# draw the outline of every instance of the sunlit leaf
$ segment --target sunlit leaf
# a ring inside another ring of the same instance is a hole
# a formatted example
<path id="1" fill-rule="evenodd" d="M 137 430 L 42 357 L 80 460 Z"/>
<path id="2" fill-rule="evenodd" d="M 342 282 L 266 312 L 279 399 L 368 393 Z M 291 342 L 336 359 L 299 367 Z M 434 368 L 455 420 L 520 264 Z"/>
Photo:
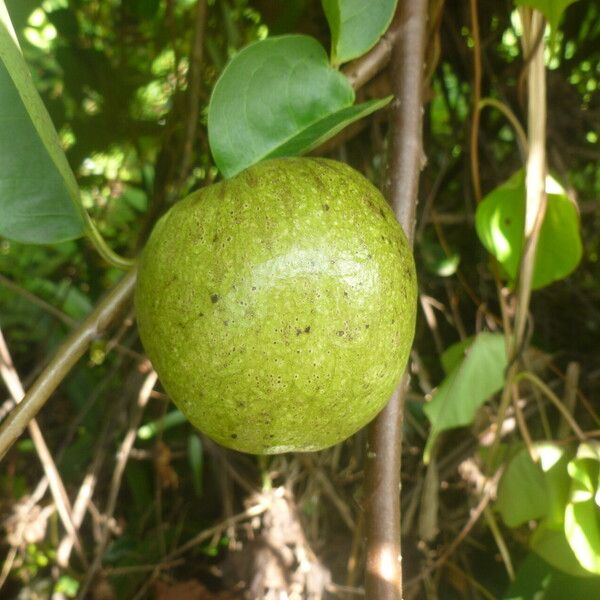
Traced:
<path id="1" fill-rule="evenodd" d="M 600 467 L 600 444 L 594 440 L 580 445 L 576 457 L 568 464 L 568 472 L 572 479 L 570 500 L 565 510 L 565 534 L 574 553 L 581 565 L 587 570 L 596 574 L 600 574 L 600 509 L 596 502 L 598 494 L 598 482 Z"/>
<path id="2" fill-rule="evenodd" d="M 339 64 L 360 56 L 372 48 L 387 29 L 392 19 L 397 4 L 397 0 L 329 0 L 322 0 L 323 8 L 331 31 L 332 43 L 331 57 L 334 64 Z"/>
<path id="3" fill-rule="evenodd" d="M 561 571 L 576 576 L 585 576 L 590 574 L 580 564 L 574 554 L 565 536 L 565 531 L 563 526 L 558 524 L 542 522 L 536 529 L 532 535 L 530 541 L 530 548 L 547 562 Z"/>
<path id="4" fill-rule="evenodd" d="M 557 28 L 563 13 L 567 7 L 575 2 L 577 0 L 515 0 L 515 4 L 518 6 L 527 6 L 539 10 L 546 18 L 553 29 Z"/>
<path id="5" fill-rule="evenodd" d="M 80 212 L 75 203 L 78 199 L 78 187 L 60 144 L 59 139 L 48 114 L 36 90 L 16 40 L 4 2 L 0 0 L 0 112 L 2 123 L 0 130 L 0 235 L 13 240 L 29 243 L 51 243 L 79 237 L 83 232 L 83 224 Z"/>
<path id="6" fill-rule="evenodd" d="M 502 388 L 504 383 L 504 371 L 507 365 L 504 337 L 500 334 L 480 333 L 468 348 L 462 361 L 457 364 L 435 392 L 431 401 L 423 409 L 432 424 L 423 460 L 428 461 L 432 447 L 440 432 L 445 430 L 470 424 L 475 417 L 477 411 L 488 398 Z"/>
<path id="7" fill-rule="evenodd" d="M 391 98 L 369 102 L 354 107 L 354 92 L 347 79 L 328 64 L 326 53 L 317 41 L 310 37 L 299 35 L 287 35 L 267 39 L 251 44 L 239 52 L 226 67 L 214 88 L 209 107 L 208 120 L 209 141 L 215 162 L 225 177 L 231 177 L 255 163 L 270 157 L 298 155 L 309 151 L 337 133 L 345 126 L 384 106 Z"/>
<path id="8" fill-rule="evenodd" d="M 564 521 L 564 510 L 569 497 L 570 481 L 567 466 L 574 452 L 566 446 L 551 442 L 539 442 L 535 446 L 540 459 L 540 466 L 543 472 L 546 483 L 548 512 L 547 510 L 546 522 L 561 525 Z"/>
<path id="9" fill-rule="evenodd" d="M 525 173 L 520 169 L 507 181 L 488 194 L 477 207 L 475 224 L 478 236 L 485 247 L 499 262 L 512 282 L 516 281 L 523 248 L 525 205 Z M 535 290 L 567 276 L 577 267 L 582 255 L 582 245 L 579 229 L 579 217 L 576 208 L 553 179 L 548 178 L 546 185 L 548 202 L 544 220 L 541 229 L 537 250 L 532 285 Z"/>

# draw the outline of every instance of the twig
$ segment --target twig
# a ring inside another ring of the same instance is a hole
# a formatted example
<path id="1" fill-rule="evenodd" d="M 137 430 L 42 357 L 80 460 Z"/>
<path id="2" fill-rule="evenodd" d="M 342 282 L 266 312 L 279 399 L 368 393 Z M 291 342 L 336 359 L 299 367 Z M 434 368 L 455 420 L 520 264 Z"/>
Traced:
<path id="1" fill-rule="evenodd" d="M 80 327 L 73 332 L 61 346 L 20 403 L 13 410 L 0 429 L 0 460 L 8 450 L 23 432 L 29 423 L 35 416 L 71 369 L 84 354 L 92 341 L 102 334 L 129 300 L 133 292 L 137 270 L 134 266 L 107 295 L 84 321 Z"/>
<path id="2" fill-rule="evenodd" d="M 2 285 L 14 293 L 21 296 L 31 303 L 52 315 L 65 324 L 70 327 L 74 327 L 78 322 L 54 306 L 23 288 L 18 285 L 0 273 L 0 284 Z"/>
<path id="3" fill-rule="evenodd" d="M 574 411 L 577 398 L 578 383 L 580 375 L 580 365 L 576 362 L 570 362 L 567 367 L 565 378 L 564 403 L 565 409 L 572 415 Z M 557 438 L 560 439 L 567 437 L 569 424 L 564 418 L 558 425 Z"/>
<path id="4" fill-rule="evenodd" d="M 473 102 L 470 135 L 470 148 L 471 176 L 475 198 L 478 203 L 481 199 L 481 188 L 479 172 L 479 162 L 478 143 L 480 116 L 481 83 L 482 77 L 481 54 L 481 48 L 477 7 L 477 0 L 469 0 L 470 7 L 471 25 L 474 44 L 473 50 L 474 56 L 473 97 Z"/>
<path id="5" fill-rule="evenodd" d="M 400 472 L 404 399 L 410 378 L 406 374 L 387 405 L 369 428 L 366 468 L 366 509 L 365 518 L 367 541 L 366 549 L 367 567 L 365 591 L 367 598 L 373 600 L 399 600 L 402 596 L 402 581 L 400 535 Z M 424 0 L 400 3 L 397 18 L 399 26 L 398 38 L 394 45 L 392 60 L 393 88 L 396 97 L 392 111 L 392 147 L 390 159 L 390 197 L 395 213 L 412 245 L 413 240 L 419 177 L 422 163 L 422 95 L 428 2 Z"/>
<path id="6" fill-rule="evenodd" d="M 260 515 L 268 510 L 270 506 L 269 502 L 263 500 L 239 514 L 231 516 L 220 523 L 212 527 L 202 531 L 182 545 L 177 548 L 164 557 L 161 563 L 158 564 L 151 575 L 147 578 L 146 582 L 135 595 L 133 600 L 137 600 L 145 597 L 146 592 L 159 573 L 164 567 L 165 563 L 170 563 L 192 548 L 212 538 L 214 535 L 250 518 Z"/>
<path id="7" fill-rule="evenodd" d="M 417 576 L 407 582 L 406 587 L 408 589 L 412 587 L 425 578 L 431 573 L 436 570 L 447 562 L 467 536 L 476 524 L 496 492 L 497 485 L 503 472 L 502 467 L 496 471 L 492 478 L 488 480 L 480 500 L 476 507 L 471 512 L 470 517 L 457 536 L 447 548 L 441 556 L 425 569 Z"/>
<path id="8" fill-rule="evenodd" d="M 48 302 L 12 281 L 0 273 L 0 284 L 43 310 L 71 328 L 76 328 L 79 322 Z M 145 356 L 115 341 L 111 341 L 107 346 L 107 351 L 113 348 L 119 353 L 128 355 L 134 358 L 144 360 Z"/>
<path id="9" fill-rule="evenodd" d="M 486 506 L 484 510 L 484 516 L 488 526 L 494 538 L 506 569 L 508 575 L 511 582 L 515 580 L 515 574 L 511 556 L 495 516 L 489 506 Z"/>
<path id="10" fill-rule="evenodd" d="M 29 432 L 48 481 L 52 495 L 62 522 L 70 538 L 73 542 L 84 566 L 87 566 L 87 560 L 73 520 L 73 511 L 64 485 L 37 421 L 33 419 L 28 423 Z M 17 404 L 21 402 L 25 394 L 20 378 L 15 368 L 3 335 L 0 329 L 0 375 L 13 398 Z"/>
<path id="11" fill-rule="evenodd" d="M 499 100 L 489 97 L 479 100 L 478 109 L 480 110 L 486 107 L 493 107 L 503 114 L 511 124 L 515 131 L 520 151 L 523 157 L 527 156 L 528 150 L 528 143 L 527 136 L 520 122 L 508 105 Z"/>
<path id="12" fill-rule="evenodd" d="M 569 425 L 580 441 L 585 441 L 587 438 L 586 434 L 583 432 L 570 412 L 563 404 L 560 399 L 541 379 L 531 372 L 521 372 L 515 378 L 515 382 L 523 379 L 527 380 L 536 386 L 555 406 Z"/>
<path id="13" fill-rule="evenodd" d="M 104 517 L 105 525 L 102 532 L 102 537 L 96 551 L 93 563 L 87 572 L 77 597 L 84 599 L 95 575 L 101 566 L 104 552 L 109 540 L 110 532 L 110 522 L 113 517 L 122 480 L 130 453 L 137 436 L 137 431 L 143 415 L 144 410 L 157 379 L 156 371 L 151 371 L 146 377 L 138 393 L 137 404 L 129 422 L 129 427 L 117 453 L 117 460 L 111 481 Z"/>
<path id="14" fill-rule="evenodd" d="M 188 86 L 188 110 L 186 119 L 179 174 L 173 190 L 174 196 L 178 196 L 187 178 L 191 163 L 194 140 L 198 126 L 200 107 L 200 93 L 202 82 L 201 72 L 203 59 L 204 33 L 206 25 L 207 9 L 207 0 L 198 0 L 196 11 L 194 30 L 194 36 L 190 58 Z"/>

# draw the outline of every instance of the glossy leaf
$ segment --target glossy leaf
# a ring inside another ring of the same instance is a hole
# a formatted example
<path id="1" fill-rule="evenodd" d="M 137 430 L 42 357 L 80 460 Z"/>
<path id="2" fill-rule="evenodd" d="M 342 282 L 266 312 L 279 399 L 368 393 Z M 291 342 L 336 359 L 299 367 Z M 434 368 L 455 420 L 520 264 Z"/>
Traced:
<path id="1" fill-rule="evenodd" d="M 475 224 L 478 236 L 485 247 L 499 261 L 512 283 L 516 280 L 523 248 L 525 205 L 525 175 L 521 169 L 507 181 L 488 194 L 477 207 Z M 532 284 L 535 290 L 567 276 L 577 267 L 582 255 L 582 245 L 579 230 L 579 220 L 577 209 L 554 180 L 548 178 L 546 184 L 548 203 L 539 238 Z"/>
<path id="2" fill-rule="evenodd" d="M 13 240 L 28 243 L 52 243 L 79 237 L 83 232 L 83 222 L 77 205 L 79 194 L 78 187 L 60 144 L 59 139 L 48 114 L 37 92 L 19 47 L 3 0 L 0 0 L 0 113 L 2 117 L 2 126 L 0 130 L 0 235 Z"/>
<path id="3" fill-rule="evenodd" d="M 209 107 L 208 120 L 209 141 L 215 162 L 225 177 L 231 177 L 255 163 L 270 157 L 298 155 L 309 151 L 337 133 L 345 126 L 384 106 L 391 98 L 377 100 L 353 107 L 354 92 L 347 79 L 328 64 L 326 53 L 317 41 L 310 37 L 299 35 L 288 35 L 266 39 L 247 46 L 236 55 L 225 68 L 214 89 Z"/>
<path id="4" fill-rule="evenodd" d="M 515 580 L 503 596 L 503 600 L 564 600 L 568 598 L 574 599 L 600 598 L 600 577 L 575 577 L 557 570 L 535 553 L 530 553 L 520 564 L 517 571 Z"/>
<path id="5" fill-rule="evenodd" d="M 311 151 L 338 133 L 350 124 L 386 106 L 391 101 L 392 95 L 382 99 L 369 101 L 357 105 L 353 105 L 330 114 L 299 133 L 287 142 L 264 158 L 270 158 L 301 155 Z"/>
<path id="6" fill-rule="evenodd" d="M 502 335 L 489 333 L 480 333 L 465 353 L 463 360 L 457 364 L 435 392 L 431 401 L 423 408 L 432 425 L 424 456 L 425 463 L 429 460 L 430 453 L 439 433 L 445 430 L 470 424 L 473 420 L 477 411 L 488 398 L 502 388 L 504 383 L 504 371 L 507 365 L 504 339 Z"/>
<path id="7" fill-rule="evenodd" d="M 333 64 L 340 64 L 362 55 L 372 48 L 387 29 L 391 21 L 397 5 L 397 0 L 378 0 L 374 2 L 370 0 L 322 0 L 323 8 L 330 28 L 332 40 L 331 59 Z"/>
<path id="8" fill-rule="evenodd" d="M 556 29 L 565 10 L 569 5 L 573 4 L 576 0 L 516 0 L 515 3 L 518 6 L 527 6 L 539 10 L 547 19 L 552 29 Z"/>

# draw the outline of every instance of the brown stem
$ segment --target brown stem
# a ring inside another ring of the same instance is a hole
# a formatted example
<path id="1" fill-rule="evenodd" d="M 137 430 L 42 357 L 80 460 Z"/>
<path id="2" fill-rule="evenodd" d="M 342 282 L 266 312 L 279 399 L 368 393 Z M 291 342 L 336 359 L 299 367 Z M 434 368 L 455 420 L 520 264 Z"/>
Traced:
<path id="1" fill-rule="evenodd" d="M 89 346 L 110 324 L 128 302 L 133 292 L 137 271 L 134 266 L 97 306 L 94 310 L 85 320 L 65 341 L 58 350 L 48 365 L 40 375 L 22 400 L 12 411 L 0 429 L 0 459 L 4 456 L 59 385 L 67 374 L 87 350 Z"/>
<path id="2" fill-rule="evenodd" d="M 362 87 L 376 75 L 386 67 L 390 60 L 400 29 L 400 20 L 397 13 L 396 17 L 386 33 L 377 44 L 368 53 L 345 66 L 342 71 L 348 79 L 355 90 Z"/>
<path id="3" fill-rule="evenodd" d="M 365 517 L 367 541 L 367 569 L 365 587 L 367 600 L 399 600 L 402 596 L 402 582 L 400 532 L 400 477 L 403 409 L 409 378 L 407 373 L 387 405 L 369 428 L 366 468 L 366 510 Z M 427 0 L 400 2 L 397 18 L 399 32 L 392 53 L 393 90 L 396 98 L 392 111 L 392 128 L 389 196 L 397 217 L 411 243 L 413 243 L 419 176 L 423 161 L 422 150 L 423 77 L 426 40 Z"/>
<path id="4" fill-rule="evenodd" d="M 188 110 L 184 136 L 182 144 L 181 163 L 178 179 L 175 185 L 174 196 L 178 196 L 185 183 L 192 161 L 193 147 L 199 120 L 200 106 L 200 94 L 202 83 L 202 73 L 204 38 L 207 15 L 207 0 L 199 0 L 197 4 L 193 40 L 190 60 L 188 84 Z"/>
<path id="5" fill-rule="evenodd" d="M 470 0 L 470 8 L 472 28 L 472 33 L 474 41 L 474 69 L 472 114 L 470 136 L 470 156 L 472 183 L 476 201 L 481 201 L 481 189 L 479 172 L 478 140 L 480 116 L 481 81 L 482 77 L 481 51 L 477 5 L 477 0 Z"/>

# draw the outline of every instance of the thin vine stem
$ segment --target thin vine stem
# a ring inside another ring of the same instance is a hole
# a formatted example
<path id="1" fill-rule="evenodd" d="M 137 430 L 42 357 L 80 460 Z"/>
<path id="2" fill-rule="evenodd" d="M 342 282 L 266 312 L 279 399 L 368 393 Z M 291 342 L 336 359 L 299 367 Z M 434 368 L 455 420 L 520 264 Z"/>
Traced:
<path id="1" fill-rule="evenodd" d="M 494 98 L 486 97 L 479 101 L 478 108 L 481 112 L 482 108 L 489 107 L 494 108 L 503 114 L 511 124 L 517 135 L 517 138 L 522 155 L 526 156 L 528 152 L 528 144 L 527 135 L 519 120 L 509 106 L 502 102 Z"/>
<path id="2" fill-rule="evenodd" d="M 89 239 L 100 256 L 108 263 L 117 268 L 124 270 L 130 270 L 134 265 L 136 260 L 126 258 L 119 255 L 110 248 L 98 229 L 90 216 L 83 206 L 81 206 L 81 212 L 84 219 L 86 234 Z"/>
<path id="3" fill-rule="evenodd" d="M 526 380 L 534 385 L 554 404 L 580 441 L 585 441 L 587 438 L 586 434 L 581 429 L 574 418 L 569 411 L 554 392 L 538 377 L 534 374 L 528 371 L 518 373 L 515 377 L 515 383 L 521 380 Z"/>
<path id="4" fill-rule="evenodd" d="M 479 161 L 478 144 L 480 117 L 480 112 L 479 108 L 481 93 L 482 67 L 481 62 L 481 50 L 478 15 L 477 8 L 477 0 L 470 0 L 470 13 L 473 41 L 474 60 L 473 67 L 473 108 L 471 120 L 470 139 L 470 151 L 471 175 L 474 194 L 477 202 L 481 201 L 481 186 L 479 172 Z"/>

